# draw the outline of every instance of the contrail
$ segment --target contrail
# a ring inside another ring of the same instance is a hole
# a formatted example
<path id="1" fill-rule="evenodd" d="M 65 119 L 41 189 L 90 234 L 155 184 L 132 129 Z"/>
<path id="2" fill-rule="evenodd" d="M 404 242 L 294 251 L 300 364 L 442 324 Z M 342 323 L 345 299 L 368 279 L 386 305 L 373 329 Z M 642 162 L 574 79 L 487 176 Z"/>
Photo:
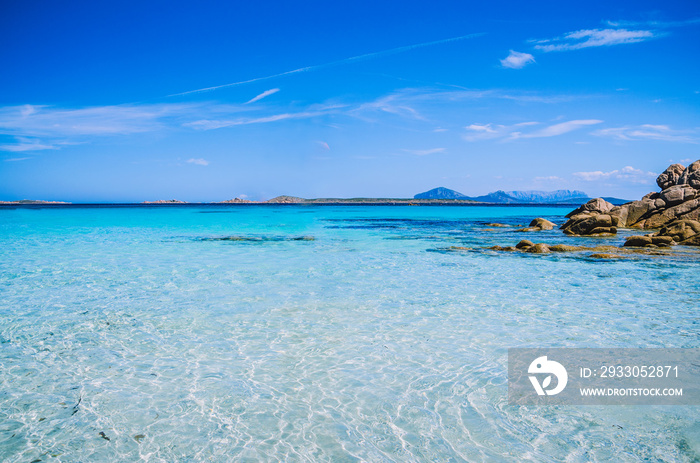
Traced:
<path id="1" fill-rule="evenodd" d="M 223 88 L 237 86 L 293 74 L 306 72 L 348 63 L 409 51 L 415 49 L 473 38 L 484 35 L 484 33 L 476 33 L 452 38 L 399 47 L 382 51 L 369 53 L 322 64 L 309 66 L 296 69 L 272 75 L 210 87 L 193 90 L 170 95 L 168 97 L 180 96 L 217 90 Z"/>

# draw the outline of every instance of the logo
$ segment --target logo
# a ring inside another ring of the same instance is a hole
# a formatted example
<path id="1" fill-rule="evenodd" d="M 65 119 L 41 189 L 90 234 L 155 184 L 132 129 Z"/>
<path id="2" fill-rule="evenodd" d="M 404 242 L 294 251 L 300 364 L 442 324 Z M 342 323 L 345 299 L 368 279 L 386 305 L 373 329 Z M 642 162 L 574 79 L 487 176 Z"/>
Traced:
<path id="1" fill-rule="evenodd" d="M 528 376 L 531 382 L 538 395 L 556 395 L 563 391 L 567 384 L 568 376 L 565 368 L 558 362 L 547 359 L 547 356 L 543 356 L 534 360 L 530 365 L 528 369 L 528 373 L 533 374 L 547 374 L 540 385 L 537 376 Z M 557 378 L 556 387 L 550 389 L 546 389 L 552 384 L 552 375 Z"/>

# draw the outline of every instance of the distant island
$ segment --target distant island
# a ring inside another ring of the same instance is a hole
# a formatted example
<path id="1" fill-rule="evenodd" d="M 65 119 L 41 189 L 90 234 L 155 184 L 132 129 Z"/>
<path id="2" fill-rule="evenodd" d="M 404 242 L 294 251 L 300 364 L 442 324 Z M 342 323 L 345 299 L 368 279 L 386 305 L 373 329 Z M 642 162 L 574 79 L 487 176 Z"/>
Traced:
<path id="1" fill-rule="evenodd" d="M 500 190 L 482 196 L 474 197 L 470 197 L 456 191 L 443 187 L 438 187 L 426 192 L 420 193 L 414 196 L 415 199 L 465 200 L 483 203 L 506 204 L 577 204 L 584 203 L 591 199 L 585 192 L 577 190 L 566 190 L 544 191 L 531 190 L 529 191 L 506 191 Z M 604 197 L 605 200 L 615 205 L 620 205 L 630 201 L 611 197 Z"/>
<path id="2" fill-rule="evenodd" d="M 61 205 L 72 204 L 68 202 L 58 201 L 32 200 L 29 200 L 25 199 L 26 200 L 10 201 L 0 201 L 0 205 L 50 205 L 54 204 Z"/>
<path id="3" fill-rule="evenodd" d="M 516 205 L 528 205 L 542 204 L 559 205 L 583 204 L 591 199 L 586 193 L 576 190 L 536 191 L 497 191 L 482 196 L 470 197 L 456 191 L 443 187 L 439 187 L 429 191 L 417 194 L 412 198 L 312 198 L 311 199 L 285 195 L 278 196 L 266 201 L 255 201 L 247 199 L 237 198 L 214 202 L 192 203 L 175 199 L 165 199 L 122 204 L 163 205 L 229 204 L 244 205 L 282 205 L 286 204 L 309 205 L 473 205 L 481 204 Z M 0 205 L 67 205 L 72 203 L 57 201 L 28 200 L 18 201 L 0 201 Z M 602 198 L 614 205 L 619 205 L 629 202 L 622 199 L 607 197 Z"/>

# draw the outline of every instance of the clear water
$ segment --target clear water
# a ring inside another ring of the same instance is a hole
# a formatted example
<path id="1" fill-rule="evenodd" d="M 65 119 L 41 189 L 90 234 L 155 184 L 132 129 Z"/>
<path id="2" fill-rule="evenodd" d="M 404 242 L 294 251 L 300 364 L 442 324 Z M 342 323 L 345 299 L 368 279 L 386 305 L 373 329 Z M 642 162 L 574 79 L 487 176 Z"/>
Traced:
<path id="1" fill-rule="evenodd" d="M 499 253 L 483 249 L 494 244 L 512 245 L 524 237 L 549 244 L 575 242 L 556 230 L 524 235 L 511 228 L 488 229 L 485 223 L 526 224 L 535 216 L 561 223 L 569 207 L 398 207 L 211 206 L 205 207 L 43 208 L 0 209 L 0 461 L 431 461 L 699 461 L 700 455 L 699 407 L 518 407 L 507 405 L 507 347 L 700 347 L 700 262 L 692 252 L 686 257 L 647 257 L 610 261 L 591 260 L 586 254 L 548 255 Z M 578 238 L 577 243 L 622 243 L 622 236 L 607 240 Z M 472 247 L 472 251 L 447 251 L 450 246 Z"/>

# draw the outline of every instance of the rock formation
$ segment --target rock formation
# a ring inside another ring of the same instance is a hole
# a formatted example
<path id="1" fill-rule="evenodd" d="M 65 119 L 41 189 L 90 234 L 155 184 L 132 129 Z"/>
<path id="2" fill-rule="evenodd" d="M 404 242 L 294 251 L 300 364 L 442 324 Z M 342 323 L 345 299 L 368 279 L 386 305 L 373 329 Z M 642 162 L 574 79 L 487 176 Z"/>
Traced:
<path id="1" fill-rule="evenodd" d="M 700 232 L 690 223 L 700 221 L 700 159 L 686 168 L 679 164 L 670 165 L 657 179 L 657 185 L 661 188 L 661 192 L 652 192 L 640 199 L 617 207 L 600 198 L 589 201 L 567 215 L 568 221 L 561 227 L 565 233 L 572 235 L 603 235 L 616 233 L 618 228 L 661 229 L 683 220 L 684 239 L 680 242 L 668 231 L 661 231 L 653 236 L 671 236 L 674 243 L 691 244 L 700 238 L 690 239 Z M 659 244 L 643 239 L 632 242 L 643 246 Z M 687 230 L 693 231 L 692 236 L 687 236 Z M 663 245 L 666 241 L 656 240 Z M 637 244 L 625 244 L 629 246 L 637 246 Z"/>
<path id="2" fill-rule="evenodd" d="M 565 234 L 572 235 L 597 236 L 608 236 L 616 234 L 619 223 L 619 217 L 610 212 L 615 208 L 612 204 L 600 198 L 596 198 L 589 201 L 567 215 L 568 221 L 560 227 Z"/>
<path id="3" fill-rule="evenodd" d="M 640 200 L 625 204 L 612 209 L 610 213 L 619 217 L 620 227 L 647 229 L 654 229 L 661 228 L 679 219 L 699 220 L 700 216 L 700 159 L 686 168 L 679 164 L 670 165 L 657 179 L 657 183 L 663 191 L 649 193 Z"/>

